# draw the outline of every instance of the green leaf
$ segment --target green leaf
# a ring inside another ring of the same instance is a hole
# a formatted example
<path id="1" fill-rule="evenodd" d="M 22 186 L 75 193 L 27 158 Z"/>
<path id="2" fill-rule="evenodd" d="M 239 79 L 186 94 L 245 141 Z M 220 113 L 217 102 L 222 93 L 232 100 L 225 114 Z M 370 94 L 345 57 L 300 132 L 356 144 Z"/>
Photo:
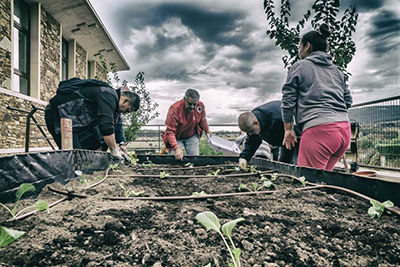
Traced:
<path id="1" fill-rule="evenodd" d="M 303 176 L 299 178 L 300 182 L 304 185 L 302 186 L 306 186 L 306 182 L 305 178 L 306 180 L 305 176 Z"/>
<path id="2" fill-rule="evenodd" d="M 236 267 L 231 263 L 230 264 L 229 262 L 228 267 Z"/>
<path id="3" fill-rule="evenodd" d="M 258 184 L 254 182 L 252 184 L 254 191 L 257 191 L 258 187 Z"/>
<path id="4" fill-rule="evenodd" d="M 267 188 L 270 188 L 271 186 L 275 186 L 274 185 L 271 181 L 267 180 L 266 179 L 263 183 L 263 186 Z"/>
<path id="5" fill-rule="evenodd" d="M 32 192 L 36 190 L 34 186 L 32 184 L 28 183 L 25 183 L 21 184 L 17 192 L 16 193 L 17 198 L 20 199 L 22 196 L 23 195 L 27 192 Z"/>
<path id="6" fill-rule="evenodd" d="M 15 230 L 4 228 L 6 227 L 0 227 L 0 247 L 4 247 L 10 244 L 26 233 L 22 231 L 20 231 Z"/>
<path id="7" fill-rule="evenodd" d="M 195 218 L 204 226 L 209 229 L 216 230 L 214 231 L 220 232 L 220 225 L 219 220 L 216 215 L 213 212 L 207 211 L 205 212 L 204 212 L 197 214 Z"/>
<path id="8" fill-rule="evenodd" d="M 236 260 L 238 260 L 239 259 L 241 254 L 241 250 L 238 248 L 234 248 L 236 249 L 232 249 L 232 252 Z"/>
<path id="9" fill-rule="evenodd" d="M 389 200 L 386 201 L 381 204 L 386 208 L 389 207 L 394 207 L 394 203 Z"/>
<path id="10" fill-rule="evenodd" d="M 40 211 L 47 210 L 49 213 L 49 208 L 48 203 L 42 200 L 38 200 L 35 205 L 36 210 Z"/>
<path id="11" fill-rule="evenodd" d="M 232 230 L 238 222 L 244 221 L 246 219 L 242 218 L 238 218 L 236 219 L 224 224 L 222 227 L 222 231 L 226 237 L 231 238 Z"/>

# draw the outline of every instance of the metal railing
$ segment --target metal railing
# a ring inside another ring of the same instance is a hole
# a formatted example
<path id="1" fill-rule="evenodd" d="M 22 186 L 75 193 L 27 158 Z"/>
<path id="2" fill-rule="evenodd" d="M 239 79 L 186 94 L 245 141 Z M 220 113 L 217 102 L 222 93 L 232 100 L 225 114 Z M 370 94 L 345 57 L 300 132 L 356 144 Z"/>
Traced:
<path id="1" fill-rule="evenodd" d="M 30 144 L 30 140 L 33 139 L 45 139 L 54 151 L 56 149 L 55 148 L 52 143 L 51 144 L 52 137 L 48 137 L 42 127 L 44 127 L 47 125 L 38 123 L 38 122 L 34 116 L 34 114 L 38 111 L 45 111 L 45 109 L 32 105 L 32 110 L 30 111 L 25 110 L 8 106 L 7 109 L 14 111 L 16 111 L 27 114 L 26 120 L 25 139 L 25 152 L 29 152 Z M 36 125 L 41 133 L 43 135 L 41 136 L 35 137 L 31 137 L 30 134 L 31 125 Z M 32 120 L 33 122 L 30 121 Z"/>
<path id="2" fill-rule="evenodd" d="M 164 124 L 156 124 L 152 125 L 146 125 L 141 127 L 137 134 L 137 139 L 134 141 L 129 143 L 128 147 L 140 152 L 140 150 L 149 151 L 156 153 L 160 152 L 164 145 L 161 137 L 162 133 L 166 129 Z M 240 135 L 240 131 L 237 124 L 209 124 L 210 130 L 218 136 L 225 138 L 229 140 L 233 141 Z"/>
<path id="3" fill-rule="evenodd" d="M 358 140 L 358 160 L 361 165 L 371 166 L 386 167 L 400 169 L 400 96 L 399 96 L 371 101 L 354 105 L 349 111 L 350 118 L 356 120 L 360 125 L 360 130 Z"/>

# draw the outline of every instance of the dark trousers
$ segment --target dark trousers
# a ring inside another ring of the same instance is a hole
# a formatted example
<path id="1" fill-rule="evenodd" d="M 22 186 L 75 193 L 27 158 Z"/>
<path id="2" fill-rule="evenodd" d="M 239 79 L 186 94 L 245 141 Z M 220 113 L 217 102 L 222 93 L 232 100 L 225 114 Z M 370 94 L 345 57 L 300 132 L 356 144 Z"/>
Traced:
<path id="1" fill-rule="evenodd" d="M 89 127 L 76 132 L 73 128 L 73 149 L 81 149 L 96 150 L 101 146 L 101 142 L 99 141 L 97 133 L 95 129 L 96 126 Z M 47 128 L 59 148 L 62 149 L 61 140 L 61 134 L 57 134 L 55 128 L 53 117 L 50 106 L 47 106 L 45 112 L 45 119 Z"/>
<path id="2" fill-rule="evenodd" d="M 292 164 L 297 165 L 298 154 L 299 150 L 300 139 L 299 138 L 294 149 L 289 150 L 284 146 L 272 146 L 272 152 L 274 160 L 278 160 L 280 162 L 288 163 Z"/>

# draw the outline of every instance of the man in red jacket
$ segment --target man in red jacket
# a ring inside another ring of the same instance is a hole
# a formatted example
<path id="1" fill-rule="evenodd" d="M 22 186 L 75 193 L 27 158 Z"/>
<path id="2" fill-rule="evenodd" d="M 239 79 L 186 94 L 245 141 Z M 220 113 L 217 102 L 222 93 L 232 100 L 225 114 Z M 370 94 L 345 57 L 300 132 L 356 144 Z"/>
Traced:
<path id="1" fill-rule="evenodd" d="M 163 140 L 167 149 L 169 149 L 169 154 L 174 155 L 177 160 L 183 160 L 183 155 L 182 149 L 183 145 L 188 155 L 199 155 L 199 139 L 202 135 L 203 131 L 211 135 L 206 117 L 205 107 L 203 103 L 199 101 L 200 95 L 195 89 L 188 89 L 185 93 L 184 98 L 170 106 L 165 123 L 166 125 L 166 130 L 163 134 Z"/>

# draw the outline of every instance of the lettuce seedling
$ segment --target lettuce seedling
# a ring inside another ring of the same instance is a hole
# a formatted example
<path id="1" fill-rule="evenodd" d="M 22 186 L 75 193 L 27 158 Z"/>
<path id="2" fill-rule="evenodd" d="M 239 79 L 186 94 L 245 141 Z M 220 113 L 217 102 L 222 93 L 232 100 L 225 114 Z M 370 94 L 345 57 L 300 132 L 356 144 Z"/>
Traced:
<path id="1" fill-rule="evenodd" d="M 5 227 L 0 227 L 0 248 L 3 247 L 4 247 L 12 243 L 23 235 L 25 234 L 25 232 L 16 230 L 9 229 Z"/>
<path id="2" fill-rule="evenodd" d="M 386 202 L 381 203 L 375 200 L 370 200 L 370 202 L 372 205 L 373 206 L 368 209 L 368 214 L 370 215 L 371 219 L 375 218 L 376 215 L 378 219 L 380 218 L 385 208 L 394 206 L 394 203 L 389 200 L 385 201 Z"/>
<path id="3" fill-rule="evenodd" d="M 187 163 L 183 166 L 191 168 L 195 165 L 194 164 L 189 162 Z"/>
<path id="4" fill-rule="evenodd" d="M 256 166 L 252 165 L 250 167 L 250 173 L 255 173 L 256 171 Z"/>
<path id="5" fill-rule="evenodd" d="M 152 163 L 149 159 L 149 157 L 145 158 L 148 159 L 144 162 L 143 162 L 142 166 L 149 168 L 153 168 L 154 165 L 153 162 Z"/>
<path id="6" fill-rule="evenodd" d="M 169 173 L 166 173 L 166 171 L 161 171 L 160 174 L 160 178 L 163 179 L 170 175 Z"/>
<path id="7" fill-rule="evenodd" d="M 213 213 L 209 211 L 208 211 L 197 214 L 195 218 L 205 227 L 208 229 L 211 229 L 217 232 L 222 238 L 228 250 L 232 260 L 233 264 L 229 264 L 230 266 L 239 267 L 241 266 L 240 260 L 241 250 L 234 245 L 232 238 L 232 231 L 238 222 L 244 221 L 244 218 L 239 218 L 228 222 L 224 224 L 221 229 L 219 220 L 217 216 Z M 230 246 L 224 236 L 225 235 L 230 242 Z"/>
<path id="8" fill-rule="evenodd" d="M 220 173 L 221 169 L 217 169 L 217 170 L 211 173 L 206 174 L 209 176 L 216 176 Z"/>
<path id="9" fill-rule="evenodd" d="M 204 196 L 209 195 L 203 191 L 199 192 L 194 192 L 193 191 L 192 196 Z"/>
<path id="10" fill-rule="evenodd" d="M 271 179 L 272 181 L 276 180 L 277 176 L 278 178 L 278 173 L 274 173 L 271 175 Z"/>
<path id="11" fill-rule="evenodd" d="M 136 197 L 137 197 L 145 193 L 145 191 L 136 192 L 133 190 L 129 188 L 125 188 L 123 183 L 119 184 L 119 185 L 123 190 L 124 192 L 124 196 L 127 197 L 131 196 L 132 195 Z"/>
<path id="12" fill-rule="evenodd" d="M 306 182 L 305 178 L 306 180 L 305 176 L 303 176 L 299 178 L 300 182 L 304 185 L 302 186 L 306 186 Z"/>
<path id="13" fill-rule="evenodd" d="M 21 184 L 16 193 L 17 200 L 13 209 L 12 210 L 8 208 L 8 207 L 1 203 L 0 204 L 3 207 L 9 212 L 12 217 L 13 220 L 24 211 L 33 207 L 35 207 L 38 211 L 47 210 L 49 213 L 49 207 L 47 203 L 47 202 L 40 200 L 37 201 L 35 205 L 27 207 L 18 212 L 17 213 L 17 208 L 19 204 L 21 198 L 25 193 L 29 192 L 33 192 L 36 190 L 34 186 L 32 184 L 28 183 L 24 183 L 22 184 Z"/>

